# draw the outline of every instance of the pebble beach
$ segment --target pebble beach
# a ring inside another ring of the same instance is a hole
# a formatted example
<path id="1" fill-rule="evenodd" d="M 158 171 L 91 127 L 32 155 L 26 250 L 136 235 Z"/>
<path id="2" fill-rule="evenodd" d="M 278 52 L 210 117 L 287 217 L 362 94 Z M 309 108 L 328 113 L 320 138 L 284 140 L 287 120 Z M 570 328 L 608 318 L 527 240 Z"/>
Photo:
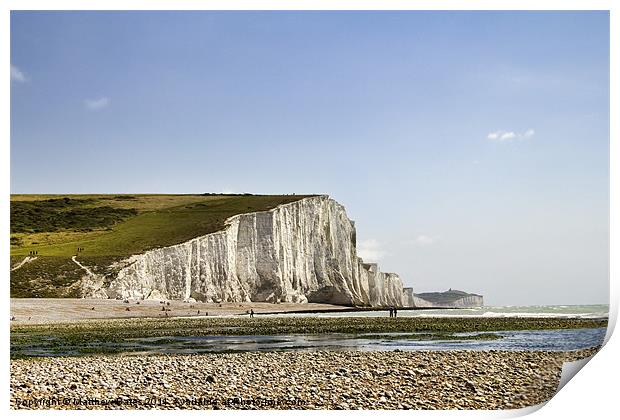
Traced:
<path id="1" fill-rule="evenodd" d="M 590 357 L 597 349 L 567 352 L 510 351 L 423 351 L 261 352 L 172 355 L 110 355 L 94 357 L 54 357 L 11 360 L 11 408 L 17 409 L 362 409 L 517 409 L 548 401 L 556 392 L 563 362 Z"/>

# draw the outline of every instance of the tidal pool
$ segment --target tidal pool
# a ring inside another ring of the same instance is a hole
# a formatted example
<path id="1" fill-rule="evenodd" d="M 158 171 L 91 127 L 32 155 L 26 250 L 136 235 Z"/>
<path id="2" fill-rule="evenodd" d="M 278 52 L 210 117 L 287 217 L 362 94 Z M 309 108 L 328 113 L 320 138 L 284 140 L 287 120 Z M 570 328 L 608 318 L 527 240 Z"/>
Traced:
<path id="1" fill-rule="evenodd" d="M 114 342 L 73 343 L 69 341 L 65 342 L 51 337 L 40 342 L 11 348 L 12 357 L 71 356 L 89 354 L 120 353 L 150 353 L 154 354 L 175 353 L 198 353 L 213 352 L 217 353 L 255 351 L 311 351 L 324 350 L 337 351 L 350 350 L 375 351 L 456 350 L 494 350 L 521 351 L 525 350 L 568 351 L 593 347 L 602 345 L 607 328 L 582 328 L 580 329 L 545 330 L 501 331 L 478 333 L 474 332 L 447 334 L 421 333 L 313 334 L 218 336 L 179 336 L 128 338 Z"/>

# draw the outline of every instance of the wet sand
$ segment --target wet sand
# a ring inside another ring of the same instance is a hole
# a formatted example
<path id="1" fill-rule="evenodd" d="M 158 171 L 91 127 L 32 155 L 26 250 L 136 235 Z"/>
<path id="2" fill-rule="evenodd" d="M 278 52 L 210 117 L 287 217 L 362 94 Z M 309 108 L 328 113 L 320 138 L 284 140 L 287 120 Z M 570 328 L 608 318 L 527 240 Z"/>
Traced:
<path id="1" fill-rule="evenodd" d="M 12 298 L 11 303 L 11 317 L 15 317 L 12 324 L 36 324 L 54 322 L 68 322 L 92 319 L 151 318 L 223 316 L 246 315 L 252 309 L 256 314 L 267 313 L 281 313 L 301 311 L 328 311 L 351 310 L 349 307 L 326 304 L 310 303 L 306 304 L 288 303 L 273 304 L 256 302 L 246 303 L 212 303 L 171 301 L 141 300 L 129 299 L 127 304 L 124 300 L 105 299 L 35 298 Z"/>

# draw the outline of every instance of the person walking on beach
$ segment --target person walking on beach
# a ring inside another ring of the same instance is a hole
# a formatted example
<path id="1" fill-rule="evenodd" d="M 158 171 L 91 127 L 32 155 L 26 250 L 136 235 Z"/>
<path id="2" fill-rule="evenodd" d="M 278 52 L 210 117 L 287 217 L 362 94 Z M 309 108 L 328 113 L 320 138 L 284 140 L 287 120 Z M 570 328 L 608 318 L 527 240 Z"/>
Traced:
<path id="1" fill-rule="evenodd" d="M 393 309 L 391 306 L 389 309 L 389 316 L 390 318 L 393 317 Z"/>
<path id="2" fill-rule="evenodd" d="M 253 309 L 250 309 L 250 318 L 254 318 L 254 313 Z"/>
<path id="3" fill-rule="evenodd" d="M 393 310 L 394 318 L 398 317 L 397 316 L 397 310 L 395 307 Z"/>

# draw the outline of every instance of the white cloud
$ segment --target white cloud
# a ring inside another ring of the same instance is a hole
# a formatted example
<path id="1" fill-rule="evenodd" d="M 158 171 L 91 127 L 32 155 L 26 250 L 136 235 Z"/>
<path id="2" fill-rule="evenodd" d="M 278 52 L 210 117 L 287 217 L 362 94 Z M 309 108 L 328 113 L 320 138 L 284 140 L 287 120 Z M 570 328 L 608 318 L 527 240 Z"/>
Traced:
<path id="1" fill-rule="evenodd" d="M 357 255 L 362 258 L 366 262 L 377 262 L 381 260 L 386 254 L 381 245 L 377 240 L 373 239 L 369 239 L 360 242 L 357 246 Z"/>
<path id="2" fill-rule="evenodd" d="M 84 102 L 87 109 L 94 110 L 98 110 L 107 107 L 110 103 L 110 99 L 107 97 L 100 97 L 102 98 L 92 99 L 86 99 Z"/>
<path id="3" fill-rule="evenodd" d="M 512 140 L 518 136 L 513 132 L 506 132 L 502 134 L 501 135 L 499 139 L 500 139 L 500 141 Z"/>
<path id="4" fill-rule="evenodd" d="M 421 234 L 416 237 L 415 242 L 417 245 L 424 246 L 430 245 L 435 243 L 439 238 L 435 236 L 432 236 L 424 234 Z"/>
<path id="5" fill-rule="evenodd" d="M 511 131 L 500 130 L 492 132 L 487 135 L 487 139 L 494 141 L 503 142 L 509 142 L 515 140 L 521 140 L 533 137 L 535 133 L 534 129 L 529 129 L 523 133 L 518 133 Z"/>
<path id="6" fill-rule="evenodd" d="M 17 67 L 11 64 L 10 68 L 10 72 L 11 80 L 23 83 L 27 81 L 27 79 L 24 73 Z"/>

